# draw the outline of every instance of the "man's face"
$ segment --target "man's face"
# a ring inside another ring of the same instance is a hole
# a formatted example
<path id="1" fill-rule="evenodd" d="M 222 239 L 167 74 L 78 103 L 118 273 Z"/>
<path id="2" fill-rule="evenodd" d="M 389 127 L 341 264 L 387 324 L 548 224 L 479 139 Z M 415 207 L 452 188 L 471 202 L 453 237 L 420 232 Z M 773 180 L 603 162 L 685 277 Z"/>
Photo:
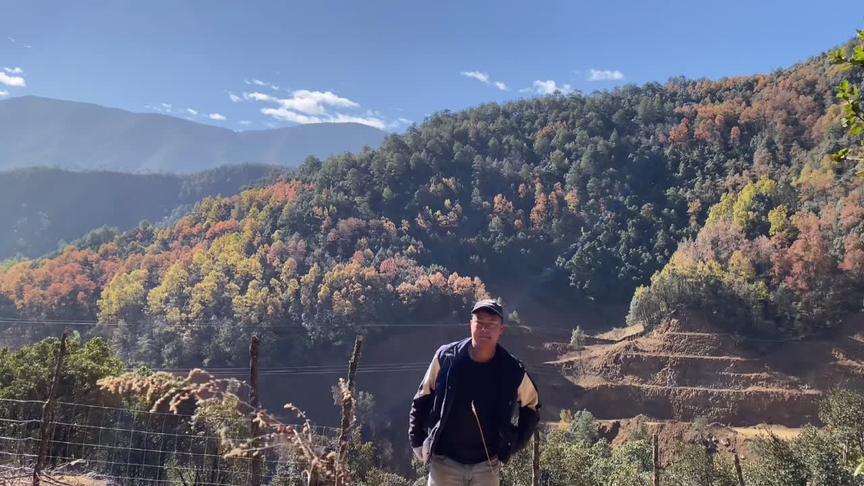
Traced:
<path id="1" fill-rule="evenodd" d="M 475 345 L 483 347 L 494 347 L 498 342 L 505 328 L 502 318 L 495 313 L 480 309 L 472 315 L 471 324 L 471 336 Z"/>

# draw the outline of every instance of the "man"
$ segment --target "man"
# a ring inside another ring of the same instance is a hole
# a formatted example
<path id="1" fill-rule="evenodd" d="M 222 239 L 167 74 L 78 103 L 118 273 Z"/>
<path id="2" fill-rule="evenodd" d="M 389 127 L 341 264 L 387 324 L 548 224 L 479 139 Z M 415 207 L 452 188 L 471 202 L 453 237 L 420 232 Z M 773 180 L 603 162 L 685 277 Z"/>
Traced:
<path id="1" fill-rule="evenodd" d="M 443 346 L 437 350 L 413 400 L 410 416 L 409 437 L 416 458 L 429 464 L 428 486 L 498 486 L 501 463 L 506 461 L 529 441 L 539 421 L 539 396 L 534 384 L 519 361 L 497 343 L 505 330 L 502 306 L 494 300 L 486 299 L 476 303 L 471 312 L 470 338 Z"/>

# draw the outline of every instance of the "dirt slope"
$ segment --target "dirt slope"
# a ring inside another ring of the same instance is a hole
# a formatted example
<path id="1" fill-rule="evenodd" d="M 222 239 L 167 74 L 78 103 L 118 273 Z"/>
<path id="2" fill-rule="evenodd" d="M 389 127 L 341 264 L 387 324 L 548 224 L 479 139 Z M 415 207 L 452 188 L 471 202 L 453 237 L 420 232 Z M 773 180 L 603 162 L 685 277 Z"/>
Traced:
<path id="1" fill-rule="evenodd" d="M 796 427 L 809 423 L 818 423 L 818 401 L 824 392 L 837 387 L 864 388 L 864 340 L 858 330 L 862 328 L 862 316 L 855 316 L 833 336 L 801 340 L 769 340 L 750 338 L 719 332 L 706 320 L 691 316 L 684 319 L 671 321 L 648 333 L 625 334 L 620 340 L 599 340 L 581 349 L 567 352 L 557 361 L 570 381 L 579 387 L 576 408 L 587 408 L 599 418 L 609 419 L 630 418 L 641 414 L 655 419 L 689 421 L 702 417 L 710 421 L 743 426 L 765 423 Z"/>

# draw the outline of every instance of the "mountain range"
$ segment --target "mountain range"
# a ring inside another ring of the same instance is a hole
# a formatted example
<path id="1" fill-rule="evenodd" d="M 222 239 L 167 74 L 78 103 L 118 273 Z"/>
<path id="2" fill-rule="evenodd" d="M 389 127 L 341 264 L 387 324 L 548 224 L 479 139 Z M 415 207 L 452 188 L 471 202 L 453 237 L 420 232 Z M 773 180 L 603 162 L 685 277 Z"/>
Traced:
<path id="1" fill-rule="evenodd" d="M 0 260 L 18 257 L 37 257 L 56 250 L 92 231 L 88 238 L 112 234 L 109 229 L 123 231 L 131 229 L 144 220 L 155 224 L 165 223 L 180 217 L 198 201 L 209 196 L 232 196 L 247 187 L 271 181 L 291 169 L 269 165 L 242 164 L 221 167 L 191 174 L 138 174 L 104 171 L 73 171 L 51 168 L 37 167 L 0 171 L 0 228 L 5 229 L 0 235 Z"/>
<path id="2" fill-rule="evenodd" d="M 21 96 L 0 101 L 0 170 L 38 166 L 75 170 L 104 170 L 143 173 L 161 172 L 190 173 L 233 164 L 249 163 L 294 166 L 310 155 L 322 158 L 367 147 L 378 147 L 387 133 L 372 127 L 355 123 L 320 123 L 265 130 L 254 130 L 239 132 L 156 113 L 137 113 L 85 103 L 30 96 Z"/>

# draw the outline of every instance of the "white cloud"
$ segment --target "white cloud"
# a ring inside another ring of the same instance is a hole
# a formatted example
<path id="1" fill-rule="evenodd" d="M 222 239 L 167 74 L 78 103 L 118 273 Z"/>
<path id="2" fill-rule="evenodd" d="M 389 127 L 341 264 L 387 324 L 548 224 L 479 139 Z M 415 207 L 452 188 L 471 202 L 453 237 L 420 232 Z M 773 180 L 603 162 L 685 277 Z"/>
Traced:
<path id="1" fill-rule="evenodd" d="M 230 100 L 235 103 L 242 101 L 242 98 L 234 93 L 229 91 L 228 93 L 229 97 Z"/>
<path id="2" fill-rule="evenodd" d="M 290 110 L 282 107 L 276 108 L 262 108 L 261 113 L 281 121 L 286 121 L 300 124 L 323 123 L 358 123 L 375 127 L 383 130 L 387 125 L 382 119 L 374 117 L 367 117 L 338 113 L 326 114 L 322 116 L 309 115 Z"/>
<path id="3" fill-rule="evenodd" d="M 606 70 L 590 69 L 589 74 L 588 81 L 615 81 L 624 79 L 624 74 L 619 70 Z"/>
<path id="4" fill-rule="evenodd" d="M 17 45 L 20 43 L 15 39 L 16 38 L 11 37 L 7 37 L 10 43 Z M 31 45 L 27 44 L 21 44 L 22 46 L 23 47 L 28 49 L 32 47 Z"/>
<path id="5" fill-rule="evenodd" d="M 324 92 L 320 91 L 298 90 L 293 92 L 290 98 L 279 98 L 259 92 L 243 93 L 244 99 L 265 102 L 272 102 L 277 104 L 279 108 L 268 108 L 265 114 L 284 121 L 294 121 L 298 123 L 316 123 L 331 116 L 328 111 L 332 108 L 359 108 L 359 104 L 349 99 L 337 95 L 330 91 Z M 326 118 L 317 118 L 322 116 Z"/>
<path id="6" fill-rule="evenodd" d="M 250 93 L 244 92 L 243 94 L 243 98 L 248 100 L 261 101 L 273 101 L 277 99 L 267 94 L 258 92 L 254 92 Z"/>
<path id="7" fill-rule="evenodd" d="M 325 114 L 322 116 L 310 116 L 302 115 L 293 117 L 296 122 L 300 123 L 357 123 L 366 125 L 383 130 L 389 128 L 394 128 L 400 124 L 399 120 L 406 120 L 402 118 L 388 124 L 377 110 L 366 110 L 363 116 L 335 112 Z M 299 121 L 302 120 L 308 120 L 305 122 Z"/>
<path id="8" fill-rule="evenodd" d="M 145 105 L 145 108 L 161 113 L 166 114 L 172 113 L 173 105 L 166 103 L 160 103 L 156 105 Z"/>
<path id="9" fill-rule="evenodd" d="M 490 79 L 488 73 L 485 73 L 477 71 L 463 71 L 459 73 L 463 76 L 470 78 L 475 79 L 485 84 L 490 84 Z"/>
<path id="10" fill-rule="evenodd" d="M 488 73 L 477 71 L 461 71 L 460 75 L 479 81 L 484 84 L 491 86 L 493 86 L 502 91 L 508 91 L 508 87 L 504 82 L 498 81 L 493 81 Z"/>
<path id="11" fill-rule="evenodd" d="M 26 87 L 26 82 L 23 77 L 19 76 L 10 75 L 5 72 L 0 72 L 0 84 L 12 87 Z"/>
<path id="12" fill-rule="evenodd" d="M 24 73 L 23 69 L 19 67 L 11 67 L 13 68 L 8 67 L 4 67 L 3 69 L 6 73 L 14 75 L 23 75 Z"/>
<path id="13" fill-rule="evenodd" d="M 567 94 L 571 92 L 572 88 L 570 84 L 564 84 L 559 86 L 554 80 L 535 80 L 533 83 L 533 91 L 539 94 L 546 95 L 553 94 L 557 92 Z"/>
<path id="14" fill-rule="evenodd" d="M 283 98 L 259 92 L 246 92 L 242 94 L 243 99 L 272 105 L 260 109 L 261 113 L 276 120 L 300 124 L 321 123 L 358 123 L 374 127 L 382 130 L 394 127 L 393 122 L 389 123 L 377 110 L 364 110 L 361 114 L 357 112 L 352 113 L 344 110 L 359 110 L 362 106 L 355 101 L 338 95 L 330 91 L 304 90 L 295 90 L 287 97 Z"/>
<path id="15" fill-rule="evenodd" d="M 210 113 L 208 116 L 209 119 L 217 121 L 225 121 L 226 117 L 223 115 L 219 113 Z"/>
<path id="16" fill-rule="evenodd" d="M 252 122 L 248 120 L 243 120 L 239 121 L 239 124 L 244 126 L 248 126 L 252 124 Z"/>
<path id="17" fill-rule="evenodd" d="M 342 108 L 359 108 L 359 104 L 349 99 L 337 95 L 329 91 L 324 92 L 318 91 L 298 90 L 293 92 L 291 98 L 281 99 L 277 100 L 278 104 L 283 108 L 296 111 L 309 115 L 325 115 L 329 107 Z"/>
<path id="18" fill-rule="evenodd" d="M 371 126 L 383 130 L 387 128 L 388 124 L 382 119 L 375 117 L 368 117 L 354 116 L 342 114 L 335 114 L 337 115 L 330 120 L 337 123 L 356 123 Z"/>
<path id="19" fill-rule="evenodd" d="M 400 117 L 390 123 L 386 126 L 391 130 L 395 130 L 402 127 L 412 125 L 413 121 L 403 117 Z"/>
<path id="20" fill-rule="evenodd" d="M 269 82 L 260 80 L 255 78 L 250 79 L 252 80 L 244 80 L 244 84 L 257 86 L 262 87 L 266 87 L 276 91 L 280 90 L 279 86 Z"/>
<path id="21" fill-rule="evenodd" d="M 5 97 L 9 95 L 9 92 L 5 90 L 0 90 L 0 98 Z"/>
<path id="22" fill-rule="evenodd" d="M 191 108 L 187 108 L 186 111 L 190 114 L 194 116 L 196 116 L 198 115 L 198 111 L 194 109 Z"/>
<path id="23" fill-rule="evenodd" d="M 266 115 L 278 120 L 292 122 L 301 124 L 320 123 L 324 121 L 323 119 L 317 117 L 305 115 L 280 107 L 278 108 L 263 108 L 260 110 L 262 114 Z"/>

